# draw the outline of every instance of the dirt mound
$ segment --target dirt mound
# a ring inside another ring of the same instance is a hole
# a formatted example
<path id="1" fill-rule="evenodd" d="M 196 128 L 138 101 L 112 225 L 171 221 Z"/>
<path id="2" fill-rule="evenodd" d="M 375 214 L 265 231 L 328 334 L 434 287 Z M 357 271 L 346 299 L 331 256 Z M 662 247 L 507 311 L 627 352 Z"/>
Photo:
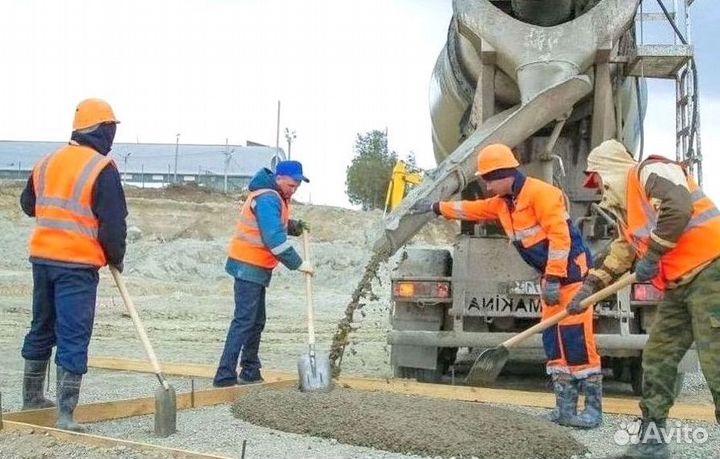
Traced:
<path id="1" fill-rule="evenodd" d="M 150 199 L 164 199 L 189 202 L 202 203 L 210 201 L 217 202 L 231 202 L 245 197 L 247 193 L 234 192 L 232 193 L 224 193 L 220 191 L 205 187 L 201 187 L 194 183 L 185 183 L 176 185 L 172 184 L 161 188 L 142 188 L 134 186 L 125 186 L 125 196 L 130 197 Z"/>
<path id="2" fill-rule="evenodd" d="M 367 392 L 336 388 L 330 393 L 302 393 L 295 389 L 276 389 L 258 388 L 235 402 L 232 409 L 235 416 L 247 422 L 289 432 L 335 439 L 343 443 L 396 452 L 445 457 L 473 457 L 499 459 L 563 459 L 583 453 L 587 450 L 563 429 L 546 422 L 500 408 L 474 403 L 378 392 Z"/>

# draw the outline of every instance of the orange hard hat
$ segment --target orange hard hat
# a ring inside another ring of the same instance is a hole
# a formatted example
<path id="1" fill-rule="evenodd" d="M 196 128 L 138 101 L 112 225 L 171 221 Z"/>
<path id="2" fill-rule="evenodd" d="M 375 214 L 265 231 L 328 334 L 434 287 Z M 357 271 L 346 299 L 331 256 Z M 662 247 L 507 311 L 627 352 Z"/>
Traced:
<path id="1" fill-rule="evenodd" d="M 515 157 L 512 151 L 508 146 L 501 144 L 491 144 L 480 151 L 477 158 L 477 176 L 481 176 L 501 169 L 511 169 L 519 167 L 519 163 Z"/>
<path id="2" fill-rule="evenodd" d="M 116 118 L 110 105 L 105 100 L 94 98 L 81 101 L 76 108 L 73 123 L 73 130 L 85 129 L 98 124 L 111 122 L 116 123 L 120 122 Z"/>

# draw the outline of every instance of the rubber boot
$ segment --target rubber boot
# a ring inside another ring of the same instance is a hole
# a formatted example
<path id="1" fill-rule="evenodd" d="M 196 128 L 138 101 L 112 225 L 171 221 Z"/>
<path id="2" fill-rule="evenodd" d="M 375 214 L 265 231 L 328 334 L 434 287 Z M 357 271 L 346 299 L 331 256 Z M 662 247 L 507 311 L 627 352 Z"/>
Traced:
<path id="1" fill-rule="evenodd" d="M 664 435 L 665 421 L 654 420 L 649 418 L 643 418 L 642 421 L 639 434 L 639 442 L 636 444 L 631 444 L 622 457 L 630 459 L 670 459 L 670 452 Z"/>
<path id="2" fill-rule="evenodd" d="M 30 360 L 26 359 L 24 368 L 23 385 L 22 389 L 23 393 L 23 403 L 22 410 L 41 409 L 55 407 L 55 403 L 45 398 L 44 393 L 44 389 L 46 373 L 49 361 L 47 360 Z"/>
<path id="3" fill-rule="evenodd" d="M 87 428 L 84 425 L 76 423 L 73 418 L 74 411 L 78 403 L 81 383 L 83 375 L 71 373 L 58 366 L 57 369 L 57 396 L 58 400 L 57 413 L 57 420 L 56 427 L 59 429 L 68 430 L 76 432 L 86 432 Z"/>
<path id="4" fill-rule="evenodd" d="M 551 413 L 549 417 L 550 420 L 561 425 L 569 425 L 576 416 L 578 393 L 577 386 L 571 375 L 563 373 L 552 374 L 553 388 L 556 398 L 556 407 Z"/>
<path id="5" fill-rule="evenodd" d="M 570 421 L 569 425 L 580 428 L 586 429 L 595 428 L 601 425 L 602 421 L 602 374 L 596 374 L 580 380 L 576 380 L 578 387 L 582 389 L 585 397 L 585 406 L 584 411 Z"/>

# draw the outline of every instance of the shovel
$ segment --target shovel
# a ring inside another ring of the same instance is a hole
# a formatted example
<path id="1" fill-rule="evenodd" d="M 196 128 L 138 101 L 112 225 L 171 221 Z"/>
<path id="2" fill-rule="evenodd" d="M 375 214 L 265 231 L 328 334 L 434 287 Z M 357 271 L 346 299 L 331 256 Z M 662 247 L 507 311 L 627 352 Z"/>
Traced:
<path id="1" fill-rule="evenodd" d="M 315 348 L 314 313 L 312 294 L 312 283 L 310 274 L 305 273 L 306 298 L 308 314 L 308 353 L 301 356 L 298 361 L 299 387 L 302 392 L 326 392 L 331 390 L 331 370 L 329 356 L 324 354 L 317 356 Z M 310 260 L 308 236 L 308 231 L 304 230 L 302 235 L 303 239 L 304 259 L 309 262 Z"/>
<path id="2" fill-rule="evenodd" d="M 545 330 L 565 319 L 569 314 L 567 310 L 563 311 L 549 318 L 544 320 L 507 340 L 494 348 L 483 351 L 476 359 L 465 380 L 465 384 L 476 385 L 493 382 L 502 370 L 509 357 L 509 349 L 537 333 Z M 595 293 L 579 303 L 586 308 L 600 301 L 635 282 L 635 274 L 627 274 L 615 283 Z"/>
<path id="3" fill-rule="evenodd" d="M 120 272 L 115 268 L 111 266 L 109 269 L 114 279 L 144 347 L 146 354 L 161 385 L 155 392 L 155 434 L 160 437 L 167 437 L 176 431 L 176 394 L 175 390 L 168 382 L 162 372 L 155 354 L 139 316 L 132 300 L 128 292 L 125 284 Z"/>

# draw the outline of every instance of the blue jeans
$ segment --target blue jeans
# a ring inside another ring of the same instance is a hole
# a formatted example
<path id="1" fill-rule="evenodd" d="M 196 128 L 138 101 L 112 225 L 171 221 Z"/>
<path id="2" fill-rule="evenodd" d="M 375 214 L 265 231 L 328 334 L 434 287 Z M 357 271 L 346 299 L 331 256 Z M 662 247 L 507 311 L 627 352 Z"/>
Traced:
<path id="1" fill-rule="evenodd" d="M 30 360 L 48 360 L 52 352 L 52 347 L 57 345 L 55 364 L 71 373 L 84 375 L 87 371 L 88 347 L 92 333 L 96 303 L 96 297 L 99 278 L 98 270 L 90 268 L 69 268 L 33 263 L 33 315 L 30 329 L 25 338 L 21 353 L 23 358 Z"/>
<path id="2" fill-rule="evenodd" d="M 266 290 L 263 285 L 235 278 L 234 290 L 235 310 L 233 319 L 230 324 L 223 353 L 213 382 L 217 386 L 229 386 L 237 383 L 237 368 L 239 359 L 241 368 L 240 377 L 248 381 L 253 381 L 261 378 L 260 370 L 261 366 L 258 353 L 261 336 L 266 320 L 265 294 Z"/>

